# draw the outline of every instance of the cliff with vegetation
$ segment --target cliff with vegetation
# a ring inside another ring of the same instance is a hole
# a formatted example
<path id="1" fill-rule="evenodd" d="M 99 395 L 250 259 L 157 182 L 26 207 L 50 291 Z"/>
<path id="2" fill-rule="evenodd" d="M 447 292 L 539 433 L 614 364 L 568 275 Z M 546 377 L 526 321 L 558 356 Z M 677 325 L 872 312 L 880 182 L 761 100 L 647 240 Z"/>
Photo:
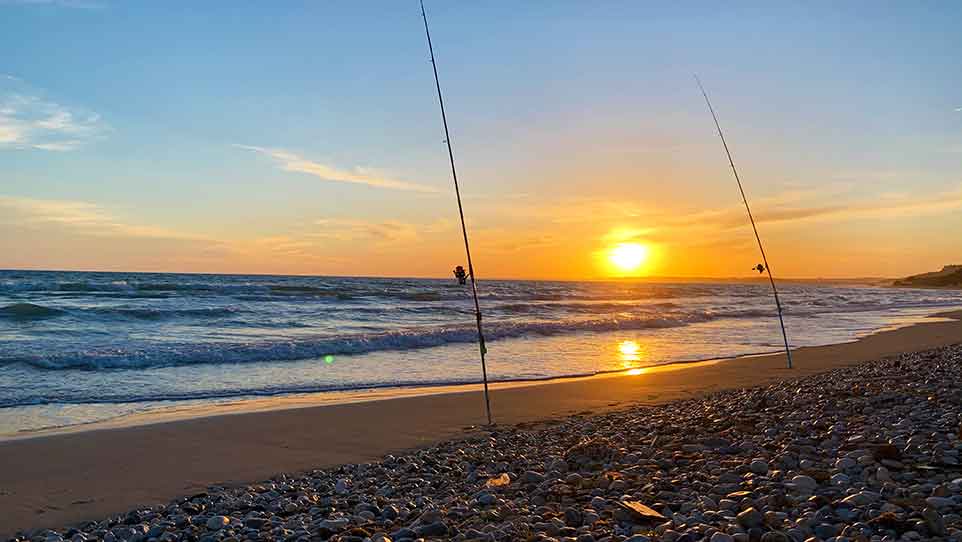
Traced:
<path id="1" fill-rule="evenodd" d="M 948 265 L 943 267 L 941 271 L 918 274 L 894 281 L 894 286 L 911 287 L 926 287 L 949 288 L 962 288 L 962 265 Z"/>

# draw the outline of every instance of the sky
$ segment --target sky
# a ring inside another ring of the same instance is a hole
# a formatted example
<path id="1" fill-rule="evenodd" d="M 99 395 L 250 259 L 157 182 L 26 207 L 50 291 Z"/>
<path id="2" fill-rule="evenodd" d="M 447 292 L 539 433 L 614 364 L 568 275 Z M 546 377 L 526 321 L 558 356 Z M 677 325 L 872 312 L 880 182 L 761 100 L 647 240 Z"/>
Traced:
<path id="1" fill-rule="evenodd" d="M 797 2 L 471 2 L 426 2 L 478 278 L 579 279 L 634 275 L 689 277 L 749 276 L 760 258 L 736 185 L 693 74 L 700 76 L 713 101 L 757 220 L 773 272 L 780 277 L 902 276 L 962 262 L 962 13 L 961 3 Z M 466 262 L 423 25 L 416 2 L 147 2 L 104 0 L 0 0 L 0 139 L 0 268 L 441 277 Z M 630 272 L 610 265 L 610 249 L 624 243 L 642 245 L 648 254 L 642 266 Z"/>

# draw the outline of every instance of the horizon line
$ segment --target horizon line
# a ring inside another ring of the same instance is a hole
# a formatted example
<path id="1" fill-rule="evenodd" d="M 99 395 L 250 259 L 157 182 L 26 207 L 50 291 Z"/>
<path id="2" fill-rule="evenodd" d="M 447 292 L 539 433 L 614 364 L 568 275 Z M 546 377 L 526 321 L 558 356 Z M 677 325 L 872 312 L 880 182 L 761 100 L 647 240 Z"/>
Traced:
<path id="1" fill-rule="evenodd" d="M 313 273 L 224 272 L 194 271 L 123 270 L 107 269 L 52 269 L 27 267 L 23 268 L 5 268 L 0 268 L 0 272 L 88 273 L 145 274 L 241 276 L 329 278 L 401 279 L 446 280 L 448 276 L 432 275 L 348 275 Z M 765 281 L 765 277 L 747 276 L 660 275 L 628 276 L 565 278 L 499 277 L 478 278 L 479 282 L 490 281 L 571 282 L 579 282 L 652 281 L 685 281 L 689 282 L 702 281 L 721 281 L 725 282 L 736 281 L 746 282 Z M 849 282 L 892 281 L 907 277 L 873 276 L 830 277 L 777 277 L 776 282 L 782 281 L 791 282 Z"/>

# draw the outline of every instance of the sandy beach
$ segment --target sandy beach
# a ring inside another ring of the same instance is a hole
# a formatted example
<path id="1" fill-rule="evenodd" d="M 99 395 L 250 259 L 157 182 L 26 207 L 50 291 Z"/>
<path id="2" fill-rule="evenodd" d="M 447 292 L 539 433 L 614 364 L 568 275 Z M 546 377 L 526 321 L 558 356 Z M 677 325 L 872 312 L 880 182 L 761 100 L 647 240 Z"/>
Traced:
<path id="1" fill-rule="evenodd" d="M 388 454 L 433 445 L 442 441 L 476 433 L 484 420 L 480 391 L 446 391 L 442 393 L 336 404 L 294 404 L 295 408 L 268 409 L 261 403 L 256 411 L 168 420 L 134 419 L 131 426 L 87 427 L 82 431 L 37 436 L 0 442 L 0 532 L 8 536 L 19 530 L 61 526 L 105 517 L 203 491 L 209 486 L 248 483 L 267 479 L 278 473 L 291 473 L 343 464 L 374 461 Z M 606 412 L 641 405 L 656 405 L 722 390 L 758 386 L 850 366 L 896 354 L 926 350 L 962 342 L 962 312 L 942 314 L 932 321 L 878 333 L 852 343 L 799 349 L 795 353 L 796 369 L 786 370 L 784 355 L 771 355 L 638 371 L 634 374 L 550 382 L 521 386 L 508 386 L 492 391 L 492 407 L 497 424 L 504 426 Z"/>
<path id="2" fill-rule="evenodd" d="M 126 2 L 115 0 L 0 0 L 0 42 L 11 52 L 0 70 L 0 470 L 0 542 L 962 542 L 962 242 L 962 185 L 959 178 L 962 72 L 957 68 L 962 1 L 863 5 L 797 3 L 491 2 Z"/>

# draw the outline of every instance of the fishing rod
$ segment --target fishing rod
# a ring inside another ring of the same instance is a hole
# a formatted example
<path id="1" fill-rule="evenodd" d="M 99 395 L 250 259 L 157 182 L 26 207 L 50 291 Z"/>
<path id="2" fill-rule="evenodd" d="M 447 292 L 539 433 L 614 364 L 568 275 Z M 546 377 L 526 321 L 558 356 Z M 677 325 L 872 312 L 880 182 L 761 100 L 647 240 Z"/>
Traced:
<path id="1" fill-rule="evenodd" d="M 773 293 L 787 357 L 787 366 L 790 370 L 793 365 L 791 352 L 783 317 L 783 312 L 775 282 L 769 265 L 766 256 L 758 230 L 755 222 L 744 190 L 730 151 L 724 136 L 717 117 L 707 94 L 699 78 L 695 75 L 695 79 L 704 97 L 715 124 L 719 136 L 722 142 L 746 209 L 762 257 L 764 269 L 768 275 Z"/>
<path id="2" fill-rule="evenodd" d="M 421 13 L 430 53 L 437 93 L 444 130 L 445 138 L 458 208 L 468 266 L 468 272 L 471 282 L 479 344 L 479 348 L 484 388 L 484 395 L 488 425 L 492 425 L 492 419 L 489 395 L 489 391 L 485 357 L 487 353 L 482 325 L 482 316 L 466 227 L 454 157 L 439 79 L 437 67 L 423 1 L 420 0 Z"/>

